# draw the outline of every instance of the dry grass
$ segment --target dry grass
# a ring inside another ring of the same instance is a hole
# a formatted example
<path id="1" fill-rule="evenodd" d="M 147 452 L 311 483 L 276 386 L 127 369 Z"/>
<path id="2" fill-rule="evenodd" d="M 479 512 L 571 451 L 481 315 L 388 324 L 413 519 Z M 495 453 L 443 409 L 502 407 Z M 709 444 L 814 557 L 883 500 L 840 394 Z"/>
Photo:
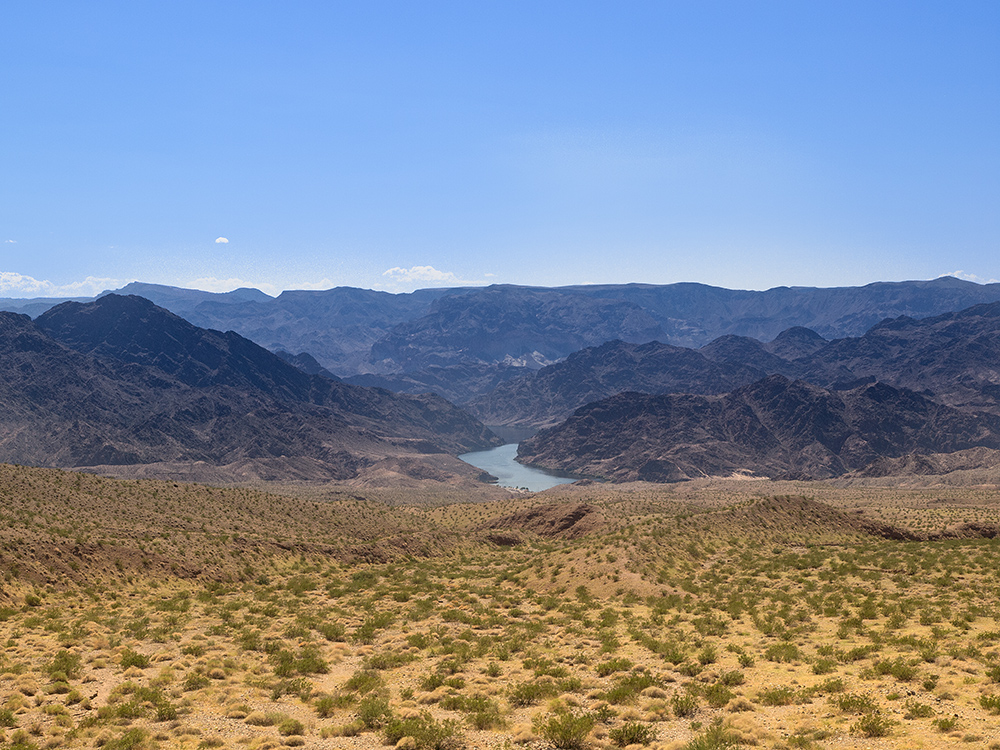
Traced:
<path id="1" fill-rule="evenodd" d="M 936 530 L 964 520 L 998 523 L 998 504 L 991 490 L 863 487 L 743 482 L 577 487 L 531 496 L 491 495 L 489 502 L 441 502 L 425 487 L 410 505 L 399 490 L 284 487 L 282 497 L 255 490 L 115 479 L 55 471 L 0 466 L 0 547 L 4 573 L 0 609 L 0 745 L 18 748 L 381 747 L 387 741 L 402 747 L 616 747 L 634 740 L 652 747 L 883 748 L 1000 747 L 1000 539 L 895 542 L 866 535 L 853 523 L 858 510 L 883 521 Z M 584 502 L 600 510 L 601 528 L 576 538 L 519 533 L 512 547 L 490 542 L 489 524 L 525 511 Z M 774 495 L 811 495 L 821 503 Z"/>

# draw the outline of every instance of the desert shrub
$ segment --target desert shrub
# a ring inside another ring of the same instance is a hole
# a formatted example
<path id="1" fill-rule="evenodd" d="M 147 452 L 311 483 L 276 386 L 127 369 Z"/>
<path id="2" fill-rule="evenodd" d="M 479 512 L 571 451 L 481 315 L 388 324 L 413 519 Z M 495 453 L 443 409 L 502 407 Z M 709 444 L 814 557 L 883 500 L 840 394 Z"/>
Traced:
<path id="1" fill-rule="evenodd" d="M 904 705 L 905 713 L 904 718 L 909 720 L 919 718 L 928 718 L 934 715 L 934 709 L 929 705 L 920 703 L 910 698 Z"/>
<path id="2" fill-rule="evenodd" d="M 366 657 L 363 664 L 366 669 L 379 670 L 385 670 L 392 669 L 412 662 L 420 658 L 415 654 L 405 653 L 379 652 Z"/>
<path id="3" fill-rule="evenodd" d="M 636 722 L 629 722 L 619 727 L 611 729 L 608 734 L 611 740 L 620 747 L 624 747 L 635 744 L 646 745 L 655 740 L 657 733 L 655 728 L 647 724 L 643 724 Z"/>
<path id="4" fill-rule="evenodd" d="M 446 720 L 442 722 L 435 721 L 429 713 L 425 712 L 418 716 L 403 718 L 396 717 L 391 719 L 382 730 L 386 745 L 395 745 L 404 737 L 408 736 L 414 739 L 416 746 L 419 750 L 458 750 L 463 744 L 458 723 L 450 720 Z"/>
<path id="5" fill-rule="evenodd" d="M 594 669 L 599 677 L 604 677 L 617 672 L 628 671 L 635 665 L 630 660 L 623 658 L 614 658 L 597 665 Z"/>
<path id="6" fill-rule="evenodd" d="M 801 655 L 797 646 L 794 643 L 783 642 L 773 644 L 766 649 L 764 657 L 770 661 L 779 662 L 791 662 L 800 659 Z"/>
<path id="7" fill-rule="evenodd" d="M 699 652 L 697 657 L 700 664 L 707 666 L 707 665 L 715 663 L 718 657 L 718 650 L 714 644 L 705 644 Z"/>
<path id="8" fill-rule="evenodd" d="M 873 667 L 875 674 L 882 676 L 891 675 L 901 682 L 908 682 L 914 679 L 917 673 L 916 668 L 910 665 L 900 658 L 893 660 L 882 660 L 875 663 Z"/>
<path id="9" fill-rule="evenodd" d="M 143 669 L 149 666 L 150 662 L 150 657 L 135 651 L 130 648 L 126 648 L 122 653 L 120 663 L 123 668 L 136 667 Z"/>
<path id="10" fill-rule="evenodd" d="M 337 707 L 337 699 L 329 695 L 321 695 L 314 700 L 313 707 L 316 713 L 319 718 L 328 718 L 333 715 Z"/>
<path id="11" fill-rule="evenodd" d="M 278 732 L 283 736 L 302 735 L 305 729 L 302 722 L 291 718 L 287 718 L 278 724 Z"/>
<path id="12" fill-rule="evenodd" d="M 603 696 L 604 700 L 612 704 L 619 704 L 629 702 L 645 689 L 659 684 L 659 680 L 647 673 L 634 673 L 616 679 L 615 683 Z"/>
<path id="13" fill-rule="evenodd" d="M 717 680 L 718 684 L 724 685 L 730 687 L 741 685 L 745 683 L 745 675 L 741 672 L 737 670 L 723 672 Z"/>
<path id="14" fill-rule="evenodd" d="M 512 687 L 508 694 L 508 699 L 511 705 L 517 707 L 521 707 L 533 705 L 543 698 L 556 696 L 557 692 L 557 688 L 553 683 L 543 682 L 526 682 Z"/>
<path id="15" fill-rule="evenodd" d="M 360 701 L 357 711 L 357 718 L 367 729 L 374 729 L 382 727 L 391 719 L 392 715 L 388 697 L 380 693 L 369 693 Z"/>
<path id="16" fill-rule="evenodd" d="M 874 700 L 868 696 L 850 693 L 846 693 L 830 699 L 842 712 L 856 714 L 871 713 L 877 711 L 878 707 Z"/>
<path id="17" fill-rule="evenodd" d="M 674 713 L 677 718 L 684 718 L 692 716 L 698 711 L 698 702 L 695 696 L 685 693 L 675 693 L 671 699 L 671 707 Z"/>
<path id="18" fill-rule="evenodd" d="M 273 726 L 286 721 L 289 717 L 284 714 L 276 712 L 269 712 L 265 713 L 252 713 L 245 717 L 244 722 L 251 726 Z"/>
<path id="19" fill-rule="evenodd" d="M 328 641 L 345 641 L 346 629 L 344 624 L 340 622 L 329 622 L 316 625 L 314 629 L 318 632 Z"/>
<path id="20" fill-rule="evenodd" d="M 851 728 L 852 733 L 870 738 L 885 737 L 891 734 L 893 726 L 896 722 L 875 711 L 861 716 L 858 720 Z"/>
<path id="21" fill-rule="evenodd" d="M 0 711 L 0 727 L 9 728 L 15 727 L 17 722 L 13 710 L 6 708 L 2 708 Z"/>
<path id="22" fill-rule="evenodd" d="M 982 695 L 979 700 L 981 707 L 993 714 L 1000 714 L 1000 695 Z"/>
<path id="23" fill-rule="evenodd" d="M 589 715 L 564 712 L 550 715 L 548 719 L 539 721 L 537 729 L 541 735 L 555 747 L 561 750 L 578 750 L 586 746 L 586 739 L 595 724 L 595 717 Z"/>
<path id="24" fill-rule="evenodd" d="M 65 680 L 72 679 L 78 679 L 81 674 L 81 659 L 80 655 L 64 650 L 60 650 L 46 666 L 45 670 L 49 675 L 54 680 L 60 677 Z"/>
<path id="25" fill-rule="evenodd" d="M 705 732 L 692 740 L 684 746 L 684 750 L 728 750 L 736 748 L 744 744 L 741 736 L 726 728 L 721 722 L 717 721 L 710 726 Z"/>
<path id="26" fill-rule="evenodd" d="M 367 693 L 381 686 L 383 681 L 381 676 L 378 672 L 369 670 L 357 670 L 347 681 L 343 687 L 347 691 L 362 694 Z"/>
<path id="27" fill-rule="evenodd" d="M 797 702 L 799 698 L 798 691 L 789 686 L 780 686 L 763 690 L 757 696 L 758 701 L 764 705 L 769 706 L 781 706 L 790 705 Z"/>
<path id="28" fill-rule="evenodd" d="M 934 726 L 941 732 L 945 733 L 955 730 L 958 724 L 958 718 L 953 716 L 954 717 L 945 717 L 937 719 L 933 722 Z"/>
<path id="29" fill-rule="evenodd" d="M 182 684 L 182 689 L 186 692 L 188 692 L 201 689 L 209 686 L 211 682 L 209 678 L 205 675 L 197 672 L 190 672 L 187 676 Z"/>
<path id="30" fill-rule="evenodd" d="M 726 705 L 736 695 L 728 687 L 720 683 L 715 683 L 704 689 L 704 696 L 709 705 L 714 708 L 720 708 Z"/>
<path id="31" fill-rule="evenodd" d="M 990 667 L 990 668 L 986 670 L 986 675 L 992 682 L 996 683 L 1000 683 L 1000 665 Z"/>
<path id="32" fill-rule="evenodd" d="M 506 724 L 501 714 L 499 704 L 483 695 L 479 694 L 466 699 L 461 710 L 467 714 L 467 721 L 476 729 L 483 730 L 502 727 Z"/>
<path id="33" fill-rule="evenodd" d="M 822 658 L 813 663 L 812 668 L 813 673 L 817 675 L 824 675 L 833 672 L 836 668 L 836 661 L 826 658 Z"/>
<path id="34" fill-rule="evenodd" d="M 109 741 L 103 745 L 104 750 L 133 750 L 142 746 L 147 737 L 146 732 L 138 728 L 131 728 L 119 737 Z"/>

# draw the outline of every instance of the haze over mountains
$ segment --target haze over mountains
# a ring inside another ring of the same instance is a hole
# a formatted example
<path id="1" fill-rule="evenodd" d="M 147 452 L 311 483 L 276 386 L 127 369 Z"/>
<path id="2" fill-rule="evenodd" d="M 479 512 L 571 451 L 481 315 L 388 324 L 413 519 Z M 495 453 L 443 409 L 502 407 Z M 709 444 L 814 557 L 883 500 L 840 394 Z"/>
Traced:
<path id="1" fill-rule="evenodd" d="M 125 288 L 153 299 L 108 294 L 88 303 L 6 299 L 1 306 L 41 312 L 35 321 L 12 313 L 2 314 L 5 408 L 0 446 L 8 460 L 45 465 L 80 466 L 202 462 L 256 475 L 351 478 L 389 456 L 460 452 L 498 443 L 480 423 L 532 429 L 554 427 L 521 448 L 525 461 L 617 479 L 641 477 L 658 481 L 740 470 L 782 476 L 833 476 L 921 451 L 933 453 L 994 446 L 995 418 L 1000 412 L 1000 286 L 942 279 L 837 289 L 780 288 L 762 292 L 731 291 L 695 284 L 531 288 L 507 286 L 425 290 L 399 295 L 355 289 L 286 292 L 275 299 L 250 288 L 219 294 L 136 283 Z M 749 409 L 757 425 L 745 433 L 721 427 Z M 833 418 L 844 445 L 816 437 Z M 760 388 L 776 394 L 765 401 L 749 397 Z M 625 392 L 687 397 L 643 399 Z M 403 396 L 366 386 L 381 386 L 418 396 Z M 888 430 L 884 441 L 871 430 Z"/>

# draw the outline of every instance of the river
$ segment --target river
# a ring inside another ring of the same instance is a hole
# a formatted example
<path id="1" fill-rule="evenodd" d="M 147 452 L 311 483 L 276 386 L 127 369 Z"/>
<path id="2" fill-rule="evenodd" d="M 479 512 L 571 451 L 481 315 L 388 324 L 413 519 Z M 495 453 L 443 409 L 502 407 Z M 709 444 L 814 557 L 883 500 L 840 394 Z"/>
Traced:
<path id="1" fill-rule="evenodd" d="M 509 443 L 493 449 L 462 454 L 458 458 L 471 465 L 497 477 L 499 486 L 522 488 L 532 491 L 541 491 L 558 485 L 574 482 L 578 477 L 562 476 L 539 469 L 525 466 L 515 461 L 518 443 Z"/>

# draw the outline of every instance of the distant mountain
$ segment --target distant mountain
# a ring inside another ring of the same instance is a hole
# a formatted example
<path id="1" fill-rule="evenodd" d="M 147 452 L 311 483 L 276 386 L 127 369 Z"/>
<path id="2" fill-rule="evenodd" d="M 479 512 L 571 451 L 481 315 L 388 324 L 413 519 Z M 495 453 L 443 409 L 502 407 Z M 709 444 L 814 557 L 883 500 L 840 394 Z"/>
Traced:
<path id="1" fill-rule="evenodd" d="M 579 349 L 618 339 L 638 344 L 654 340 L 695 349 L 728 335 L 768 342 L 790 328 L 803 327 L 826 339 L 859 336 L 881 320 L 903 316 L 920 319 L 1000 300 L 1000 284 L 980 285 L 951 278 L 928 281 L 891 282 L 829 289 L 781 287 L 761 292 L 732 290 L 691 283 L 663 285 L 630 284 L 548 288 L 501 285 L 481 288 L 427 289 L 404 295 L 342 287 L 323 291 L 290 291 L 273 298 L 250 288 L 219 294 L 141 283 L 129 284 L 121 292 L 140 294 L 200 327 L 234 331 L 268 349 L 311 354 L 322 367 L 343 378 L 366 373 L 388 376 L 403 389 L 460 393 L 470 365 L 523 366 L 532 370 L 558 360 Z M 0 308 L 38 315 L 56 301 L 0 300 Z M 807 353 L 809 341 L 797 341 L 793 347 L 765 351 L 789 361 Z M 478 379 L 484 389 L 492 386 L 487 377 Z"/>
<path id="2" fill-rule="evenodd" d="M 655 342 L 636 344 L 617 340 L 573 353 L 564 360 L 533 373 L 500 384 L 492 391 L 469 402 L 466 408 L 486 424 L 522 427 L 540 427 L 551 426 L 570 416 L 577 408 L 624 391 L 651 393 L 681 392 L 703 394 L 721 394 L 762 378 L 767 372 L 751 363 L 717 362 L 694 350 Z"/>
<path id="3" fill-rule="evenodd" d="M 406 396 L 355 386 L 306 373 L 237 334 L 201 329 L 144 299 L 133 296 L 107 295 L 87 304 L 68 302 L 51 309 L 33 322 L 25 316 L 0 312 L 0 461 L 66 467 L 151 464 L 166 462 L 204 462 L 218 467 L 240 463 L 244 472 L 258 468 L 264 473 L 287 461 L 306 462 L 314 476 L 349 479 L 365 466 L 391 455 L 466 451 L 498 444 L 499 440 L 468 415 L 437 396 Z"/>
<path id="4" fill-rule="evenodd" d="M 396 367 L 405 372 L 433 365 L 450 365 L 469 361 L 487 363 L 518 362 L 535 369 L 583 348 L 614 339 L 636 342 L 652 340 L 664 334 L 658 323 L 638 305 L 617 299 L 595 299 L 562 291 L 513 287 L 491 287 L 470 294 L 440 298 L 432 306 L 431 312 L 414 321 L 398 325 L 372 346 L 372 360 L 384 367 Z"/>
<path id="5" fill-rule="evenodd" d="M 500 363 L 489 364 L 469 362 L 447 366 L 429 366 L 421 370 L 395 374 L 366 374 L 347 377 L 344 382 L 365 386 L 385 388 L 394 392 L 416 394 L 432 392 L 452 402 L 463 406 L 480 394 L 490 392 L 501 384 L 524 375 L 527 368 L 523 366 Z"/>
<path id="6" fill-rule="evenodd" d="M 642 480 L 661 482 L 745 472 L 768 477 L 827 478 L 865 467 L 878 459 L 899 457 L 909 453 L 947 453 L 977 447 L 1000 448 L 1000 417 L 990 414 L 972 414 L 940 404 L 918 393 L 876 383 L 840 393 L 774 375 L 721 396 L 620 394 L 584 407 L 563 423 L 520 443 L 518 460 L 540 467 L 621 481 Z"/>

